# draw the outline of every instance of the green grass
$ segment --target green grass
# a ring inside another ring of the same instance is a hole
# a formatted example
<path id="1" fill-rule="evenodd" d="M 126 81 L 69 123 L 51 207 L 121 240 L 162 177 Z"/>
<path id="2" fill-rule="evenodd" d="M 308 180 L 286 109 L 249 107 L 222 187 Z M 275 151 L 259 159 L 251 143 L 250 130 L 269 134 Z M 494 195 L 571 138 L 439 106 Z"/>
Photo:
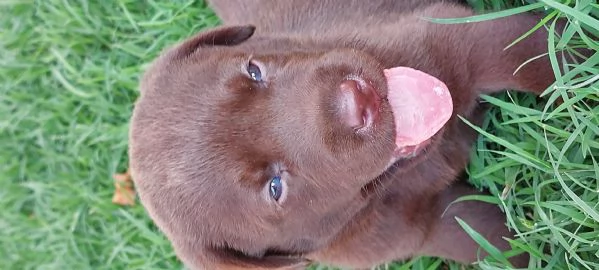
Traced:
<path id="1" fill-rule="evenodd" d="M 218 20 L 201 1 L 50 1 L 5 0 L 0 3 L 0 154 L 0 264 L 2 269 L 182 269 L 168 242 L 154 227 L 139 204 L 133 207 L 119 207 L 111 203 L 113 188 L 111 174 L 126 170 L 126 157 L 128 122 L 133 103 L 138 94 L 137 85 L 140 74 L 161 49 L 204 28 L 218 24 Z M 527 95 L 510 93 L 485 98 L 494 105 L 481 131 L 469 170 L 474 185 L 488 187 L 493 195 L 482 199 L 495 202 L 506 212 L 510 226 L 520 233 L 514 245 L 533 254 L 532 266 L 550 269 L 599 269 L 599 97 L 598 69 L 599 53 L 584 62 L 570 65 L 567 73 L 557 75 L 556 83 L 542 100 Z M 548 6 L 547 16 L 567 16 L 577 22 L 570 25 L 564 35 L 554 37 L 556 52 L 578 45 L 598 49 L 597 40 L 588 33 L 599 33 L 597 1 L 580 1 L 576 4 L 544 0 L 531 2 Z M 451 269 L 460 269 L 459 265 L 432 258 L 418 258 L 402 264 L 390 264 L 382 269 L 436 269 L 441 266 Z M 520 6 L 519 1 L 472 1 L 477 9 L 498 10 Z M 501 253 L 496 260 L 490 258 L 480 264 L 483 269 L 503 268 Z M 564 99 L 563 105 L 552 104 L 558 95 Z"/>

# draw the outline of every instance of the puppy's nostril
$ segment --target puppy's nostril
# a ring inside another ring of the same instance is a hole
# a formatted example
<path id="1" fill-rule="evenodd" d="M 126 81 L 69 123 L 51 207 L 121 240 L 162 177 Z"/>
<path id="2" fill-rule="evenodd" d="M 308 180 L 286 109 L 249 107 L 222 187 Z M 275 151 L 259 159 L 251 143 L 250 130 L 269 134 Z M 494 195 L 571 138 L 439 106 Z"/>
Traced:
<path id="1" fill-rule="evenodd" d="M 355 81 L 357 80 L 344 80 L 339 86 L 340 93 L 339 96 L 339 113 L 342 123 L 348 127 L 355 129 L 355 130 L 370 126 L 377 119 L 380 100 L 373 87 L 366 83 Z"/>

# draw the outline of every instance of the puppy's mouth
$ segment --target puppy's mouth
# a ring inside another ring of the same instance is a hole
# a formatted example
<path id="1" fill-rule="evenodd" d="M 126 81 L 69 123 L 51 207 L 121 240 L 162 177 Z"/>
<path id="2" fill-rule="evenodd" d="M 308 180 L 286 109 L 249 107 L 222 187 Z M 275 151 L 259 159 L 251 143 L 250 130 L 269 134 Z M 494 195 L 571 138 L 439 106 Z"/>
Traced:
<path id="1" fill-rule="evenodd" d="M 384 74 L 387 81 L 387 96 L 386 100 L 392 111 L 395 130 L 395 148 L 385 170 L 388 174 L 383 173 L 379 176 L 362 187 L 362 195 L 366 197 L 379 187 L 384 186 L 383 182 L 392 181 L 393 177 L 388 177 L 395 171 L 409 168 L 411 164 L 415 164 L 424 157 L 428 149 L 439 142 L 440 134 L 446 122 L 451 118 L 453 111 L 453 102 L 449 91 L 445 84 L 433 76 L 420 71 L 405 67 L 399 67 L 384 70 Z"/>
<path id="2" fill-rule="evenodd" d="M 412 158 L 423 152 L 434 140 L 435 135 L 439 133 L 447 121 L 451 118 L 453 110 L 453 102 L 449 91 L 446 85 L 438 79 L 421 71 L 406 67 L 397 67 L 383 70 L 388 85 L 387 101 L 390 105 L 393 116 L 395 128 L 395 147 L 390 164 L 394 163 L 399 160 Z"/>
<path id="3" fill-rule="evenodd" d="M 338 107 L 341 121 L 346 127 L 351 128 L 357 133 L 369 131 L 380 117 L 381 103 L 386 102 L 391 109 L 395 131 L 395 147 L 390 164 L 403 159 L 410 159 L 422 153 L 434 140 L 435 135 L 439 133 L 452 114 L 453 110 L 453 102 L 449 91 L 446 85 L 438 79 L 421 71 L 406 67 L 397 67 L 383 70 L 387 86 L 386 98 L 384 93 L 379 93 L 372 84 L 358 76 L 348 77 L 339 84 L 339 100 Z"/>

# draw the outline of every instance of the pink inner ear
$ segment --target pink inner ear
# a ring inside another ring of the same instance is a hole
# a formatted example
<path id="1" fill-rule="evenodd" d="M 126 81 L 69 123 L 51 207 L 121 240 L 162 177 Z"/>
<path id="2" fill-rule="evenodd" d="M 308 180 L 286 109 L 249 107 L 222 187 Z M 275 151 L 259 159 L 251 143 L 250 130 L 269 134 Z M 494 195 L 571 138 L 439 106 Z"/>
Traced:
<path id="1" fill-rule="evenodd" d="M 383 70 L 388 84 L 388 100 L 390 104 L 394 118 L 396 134 L 395 140 L 397 147 L 414 146 L 418 145 L 429 139 L 439 131 L 451 117 L 453 110 L 453 104 L 450 92 L 445 84 L 438 79 L 428 74 L 421 71 L 406 67 L 397 67 L 385 70 Z"/>

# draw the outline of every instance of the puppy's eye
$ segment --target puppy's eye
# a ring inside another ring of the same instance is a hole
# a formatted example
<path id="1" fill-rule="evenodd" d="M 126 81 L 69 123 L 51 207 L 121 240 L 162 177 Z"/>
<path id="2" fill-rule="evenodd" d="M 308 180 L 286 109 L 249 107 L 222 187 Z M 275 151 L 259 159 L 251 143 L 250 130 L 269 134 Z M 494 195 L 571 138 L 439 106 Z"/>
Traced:
<path id="1" fill-rule="evenodd" d="M 283 187 L 280 176 L 276 176 L 272 178 L 269 183 L 269 192 L 271 197 L 276 201 L 278 201 L 282 195 Z"/>
<path id="2" fill-rule="evenodd" d="M 260 82 L 262 81 L 262 73 L 258 65 L 257 66 L 254 62 L 250 61 L 248 64 L 247 68 L 247 72 L 251 79 L 255 81 Z"/>

